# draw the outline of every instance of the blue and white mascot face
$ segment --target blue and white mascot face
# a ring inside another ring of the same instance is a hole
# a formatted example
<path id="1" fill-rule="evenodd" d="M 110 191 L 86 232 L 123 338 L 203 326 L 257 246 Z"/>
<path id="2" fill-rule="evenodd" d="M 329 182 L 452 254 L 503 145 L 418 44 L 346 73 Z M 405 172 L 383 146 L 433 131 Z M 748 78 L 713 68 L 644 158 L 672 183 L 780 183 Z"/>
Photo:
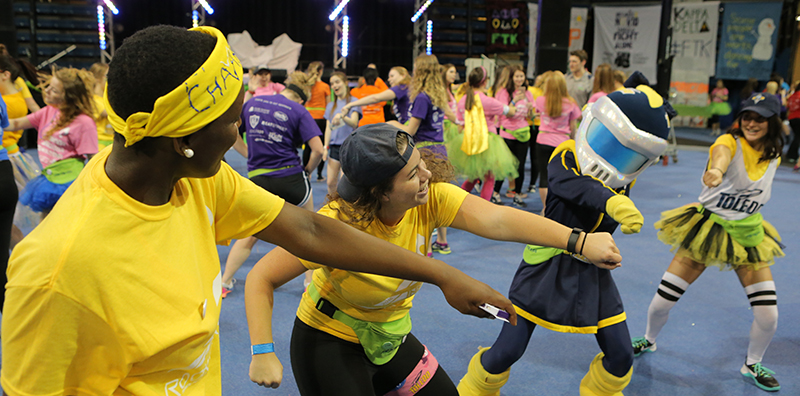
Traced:
<path id="1" fill-rule="evenodd" d="M 669 120 L 663 106 L 663 99 L 648 86 L 640 85 L 637 89 L 625 88 L 602 97 L 583 111 L 583 118 L 575 138 L 577 158 L 582 174 L 593 176 L 611 188 L 621 188 L 633 182 L 637 176 L 658 159 L 667 147 L 667 140 L 670 127 Z"/>

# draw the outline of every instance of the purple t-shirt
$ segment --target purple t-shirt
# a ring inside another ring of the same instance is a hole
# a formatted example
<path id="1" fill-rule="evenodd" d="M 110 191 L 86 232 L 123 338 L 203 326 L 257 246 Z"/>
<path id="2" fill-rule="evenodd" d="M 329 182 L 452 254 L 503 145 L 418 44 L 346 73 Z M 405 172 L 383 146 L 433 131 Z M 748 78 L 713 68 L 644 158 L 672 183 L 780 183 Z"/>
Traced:
<path id="1" fill-rule="evenodd" d="M 433 105 L 430 99 L 426 93 L 420 92 L 411 105 L 409 109 L 409 118 L 419 118 L 421 122 L 415 136 L 415 142 L 443 142 L 443 131 L 444 111 Z"/>
<path id="2" fill-rule="evenodd" d="M 408 89 L 407 85 L 400 85 L 390 88 L 396 96 L 396 98 L 393 103 L 392 108 L 393 112 L 400 123 L 404 124 L 408 119 L 409 100 L 408 95 Z"/>
<path id="3" fill-rule="evenodd" d="M 332 121 L 336 114 L 340 114 L 342 109 L 346 104 L 345 99 L 337 99 L 336 104 L 336 109 L 332 112 L 334 102 L 329 103 L 326 107 L 324 115 L 325 119 L 331 122 L 331 135 L 329 145 L 341 145 L 346 138 L 353 132 L 354 128 L 342 122 L 337 126 L 333 126 Z M 363 115 L 361 106 L 357 107 L 353 107 L 350 112 L 355 112 L 359 114 L 359 120 Z M 356 101 L 358 99 L 351 97 L 350 102 Z"/>
<path id="4" fill-rule="evenodd" d="M 281 169 L 268 173 L 268 177 L 284 177 L 302 172 L 302 162 L 297 150 L 302 144 L 317 136 L 321 136 L 321 132 L 309 112 L 301 105 L 280 95 L 254 97 L 245 103 L 242 118 L 246 126 L 248 153 L 248 171 L 270 169 Z"/>

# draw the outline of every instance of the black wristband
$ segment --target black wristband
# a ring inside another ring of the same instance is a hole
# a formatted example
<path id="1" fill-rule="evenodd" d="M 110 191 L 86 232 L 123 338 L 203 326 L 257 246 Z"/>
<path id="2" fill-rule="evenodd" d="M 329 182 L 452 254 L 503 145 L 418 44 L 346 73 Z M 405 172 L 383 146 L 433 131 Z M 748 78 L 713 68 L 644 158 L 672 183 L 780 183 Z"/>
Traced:
<path id="1" fill-rule="evenodd" d="M 577 253 L 576 246 L 578 240 L 580 235 L 580 234 L 584 231 L 579 228 L 573 228 L 568 240 L 566 251 L 570 252 L 571 253 Z"/>

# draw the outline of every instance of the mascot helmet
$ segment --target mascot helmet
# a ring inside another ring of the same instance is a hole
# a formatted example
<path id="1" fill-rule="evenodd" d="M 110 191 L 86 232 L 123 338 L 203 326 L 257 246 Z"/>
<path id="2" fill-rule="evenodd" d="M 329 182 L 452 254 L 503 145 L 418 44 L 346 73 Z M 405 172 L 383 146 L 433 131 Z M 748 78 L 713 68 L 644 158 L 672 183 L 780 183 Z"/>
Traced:
<path id="1" fill-rule="evenodd" d="M 639 85 L 636 89 L 624 88 L 602 97 L 583 111 L 583 119 L 575 137 L 577 158 L 582 174 L 593 176 L 612 188 L 620 188 L 630 183 L 665 151 L 670 126 L 663 99 L 647 85 Z"/>

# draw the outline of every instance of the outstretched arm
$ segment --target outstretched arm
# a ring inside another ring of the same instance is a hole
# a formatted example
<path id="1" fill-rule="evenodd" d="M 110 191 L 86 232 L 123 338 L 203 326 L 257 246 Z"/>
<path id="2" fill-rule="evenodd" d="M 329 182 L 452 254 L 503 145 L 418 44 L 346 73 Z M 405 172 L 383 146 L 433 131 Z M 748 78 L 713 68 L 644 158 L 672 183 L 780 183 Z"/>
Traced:
<path id="1" fill-rule="evenodd" d="M 709 187 L 717 187 L 722 181 L 723 177 L 727 170 L 732 158 L 732 154 L 730 148 L 724 145 L 718 145 L 711 151 L 711 157 L 709 160 L 708 167 L 703 176 L 703 183 Z"/>
<path id="2" fill-rule="evenodd" d="M 459 209 L 451 227 L 462 229 L 489 239 L 522 243 L 566 249 L 568 240 L 572 231 L 567 227 L 554 221 L 532 213 L 504 206 L 498 206 L 472 195 L 468 195 Z M 583 253 L 589 260 L 600 268 L 611 269 L 618 267 L 621 261 L 621 257 L 611 235 L 607 233 L 583 233 L 578 240 L 577 246 L 583 246 Z"/>
<path id="3" fill-rule="evenodd" d="M 352 107 L 364 106 L 396 99 L 395 93 L 390 89 L 389 89 L 382 92 L 364 97 L 353 102 L 347 104 L 342 108 L 342 113 L 347 114 Z"/>
<path id="4" fill-rule="evenodd" d="M 485 284 L 471 278 L 462 272 L 438 260 L 434 260 L 383 241 L 340 222 L 290 205 L 284 205 L 277 217 L 268 227 L 256 234 L 259 239 L 278 245 L 295 255 L 310 261 L 350 271 L 363 272 L 436 284 L 442 291 L 449 304 L 463 313 L 481 317 L 490 317 L 478 307 L 484 303 L 489 303 L 507 311 L 511 314 L 511 323 L 516 324 L 516 314 L 510 301 L 502 295 Z"/>
<path id="5" fill-rule="evenodd" d="M 272 320 L 274 290 L 287 282 L 304 273 L 306 269 L 296 257 L 278 246 L 258 261 L 248 275 L 245 287 L 245 305 L 251 345 L 273 343 Z M 282 380 L 283 367 L 274 352 L 264 354 L 252 355 L 249 374 L 251 381 L 263 386 L 273 388 L 278 388 Z"/>
<path id="6" fill-rule="evenodd" d="M 33 127 L 32 123 L 28 119 L 26 115 L 22 117 L 9 120 L 9 125 L 3 130 L 8 131 L 14 131 L 19 130 L 28 129 Z"/>

